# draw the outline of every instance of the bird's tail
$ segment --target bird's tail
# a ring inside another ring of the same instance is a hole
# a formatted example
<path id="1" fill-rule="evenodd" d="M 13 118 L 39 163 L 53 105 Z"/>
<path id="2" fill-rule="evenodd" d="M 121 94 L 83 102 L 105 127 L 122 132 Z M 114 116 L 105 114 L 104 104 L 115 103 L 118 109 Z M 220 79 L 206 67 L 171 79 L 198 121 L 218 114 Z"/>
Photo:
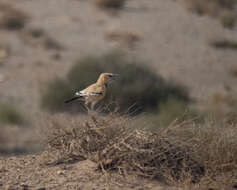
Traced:
<path id="1" fill-rule="evenodd" d="M 80 98 L 81 97 L 76 96 L 78 97 L 72 97 L 72 98 L 65 101 L 64 103 L 69 103 Z"/>

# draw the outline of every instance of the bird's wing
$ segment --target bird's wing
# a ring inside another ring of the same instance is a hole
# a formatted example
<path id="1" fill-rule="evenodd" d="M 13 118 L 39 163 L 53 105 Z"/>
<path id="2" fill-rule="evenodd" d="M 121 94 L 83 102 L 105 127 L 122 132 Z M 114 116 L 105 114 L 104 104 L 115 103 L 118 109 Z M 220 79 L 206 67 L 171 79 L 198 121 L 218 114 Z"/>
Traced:
<path id="1" fill-rule="evenodd" d="M 95 83 L 95 84 L 90 85 L 90 86 L 83 90 L 79 91 L 77 91 L 71 99 L 65 101 L 65 103 L 68 103 L 73 101 L 84 97 L 99 96 L 103 95 L 105 93 L 103 87 Z"/>
<path id="2" fill-rule="evenodd" d="M 103 95 L 104 91 L 102 87 L 103 86 L 100 86 L 96 84 L 93 84 L 91 85 L 85 89 L 77 92 L 74 94 L 77 96 L 83 97 L 84 96 L 94 96 Z"/>

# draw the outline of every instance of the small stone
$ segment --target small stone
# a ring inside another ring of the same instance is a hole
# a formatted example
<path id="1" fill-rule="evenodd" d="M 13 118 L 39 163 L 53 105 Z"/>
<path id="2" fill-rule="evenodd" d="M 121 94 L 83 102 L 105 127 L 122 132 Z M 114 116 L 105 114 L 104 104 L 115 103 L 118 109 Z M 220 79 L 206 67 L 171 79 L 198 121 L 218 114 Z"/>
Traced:
<path id="1" fill-rule="evenodd" d="M 56 174 L 60 175 L 64 175 L 66 173 L 64 171 L 60 170 L 56 172 L 58 173 Z"/>

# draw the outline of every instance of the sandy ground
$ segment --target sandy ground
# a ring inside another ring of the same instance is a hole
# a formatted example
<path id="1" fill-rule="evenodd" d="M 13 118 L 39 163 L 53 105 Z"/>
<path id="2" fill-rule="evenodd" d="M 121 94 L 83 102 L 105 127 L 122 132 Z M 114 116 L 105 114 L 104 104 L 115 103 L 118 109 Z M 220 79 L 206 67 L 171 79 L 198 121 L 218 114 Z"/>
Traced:
<path id="1" fill-rule="evenodd" d="M 53 166 L 49 166 L 45 165 L 44 153 L 40 154 L 40 155 L 12 157 L 0 160 L 0 189 L 13 190 L 17 189 L 22 190 L 22 189 L 26 190 L 30 189 L 39 190 L 53 190 L 57 189 L 64 190 L 108 190 L 106 189 L 115 190 L 143 190 L 147 189 L 154 190 L 178 190 L 178 188 L 170 187 L 163 185 L 159 182 L 137 177 L 131 176 L 123 176 L 116 174 L 103 174 L 96 170 L 96 166 L 92 161 L 86 160 L 70 164 L 64 164 Z"/>

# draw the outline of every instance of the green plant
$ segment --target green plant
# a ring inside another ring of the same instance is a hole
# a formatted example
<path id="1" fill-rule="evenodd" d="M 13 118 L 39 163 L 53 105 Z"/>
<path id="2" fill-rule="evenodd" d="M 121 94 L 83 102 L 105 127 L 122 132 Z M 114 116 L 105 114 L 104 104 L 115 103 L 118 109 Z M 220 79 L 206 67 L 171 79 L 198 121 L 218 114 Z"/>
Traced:
<path id="1" fill-rule="evenodd" d="M 110 86 L 109 86 L 107 95 L 104 100 L 97 108 L 109 102 L 114 101 L 116 102 L 122 112 L 126 111 L 130 108 L 129 112 L 138 112 L 143 110 L 150 111 L 156 111 L 160 102 L 166 102 L 170 96 L 186 103 L 189 101 L 188 93 L 186 88 L 171 81 L 166 81 L 151 70 L 142 62 L 137 59 L 132 59 L 118 51 L 114 51 L 101 56 L 89 56 L 78 61 L 74 65 L 67 75 L 67 79 L 65 80 L 58 79 L 53 82 L 50 82 L 45 94 L 43 94 L 42 101 L 44 107 L 54 111 L 63 111 L 57 107 L 62 105 L 65 99 L 70 98 L 75 91 L 79 89 L 83 89 L 96 81 L 100 73 L 105 72 L 117 73 L 121 74 L 120 78 Z M 75 106 L 72 105 L 67 107 L 73 108 Z M 51 109 L 53 104 L 53 107 L 58 109 Z M 71 89 L 71 95 L 69 92 Z"/>
<path id="2" fill-rule="evenodd" d="M 0 103 L 0 122 L 4 123 L 15 124 L 23 124 L 25 120 L 24 119 L 22 115 L 13 105 L 9 104 Z"/>

